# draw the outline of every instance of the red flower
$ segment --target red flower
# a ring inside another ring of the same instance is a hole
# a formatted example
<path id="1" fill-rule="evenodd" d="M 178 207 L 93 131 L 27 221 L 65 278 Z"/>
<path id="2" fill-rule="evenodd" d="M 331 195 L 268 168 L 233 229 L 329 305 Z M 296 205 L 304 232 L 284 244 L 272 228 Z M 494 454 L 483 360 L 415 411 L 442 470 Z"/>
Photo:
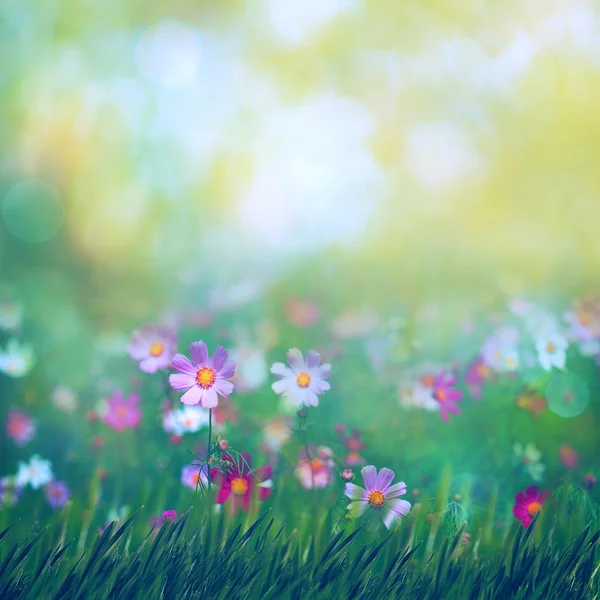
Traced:
<path id="1" fill-rule="evenodd" d="M 543 506 L 549 494 L 549 490 L 544 490 L 540 491 L 538 487 L 534 485 L 526 488 L 525 492 L 518 492 L 515 498 L 515 504 L 513 508 L 513 514 L 516 519 L 520 520 L 526 529 L 532 521 L 533 517 Z"/>
<path id="2" fill-rule="evenodd" d="M 272 495 L 271 486 L 272 467 L 268 465 L 252 470 L 251 465 L 251 456 L 247 453 L 242 453 L 238 463 L 228 454 L 222 454 L 222 461 L 228 461 L 227 471 L 223 472 L 216 469 L 210 469 L 211 480 L 221 486 L 216 499 L 216 504 L 222 504 L 231 498 L 231 506 L 234 516 L 241 506 L 244 512 L 248 512 L 251 500 L 255 493 L 256 487 L 258 499 L 262 502 Z"/>

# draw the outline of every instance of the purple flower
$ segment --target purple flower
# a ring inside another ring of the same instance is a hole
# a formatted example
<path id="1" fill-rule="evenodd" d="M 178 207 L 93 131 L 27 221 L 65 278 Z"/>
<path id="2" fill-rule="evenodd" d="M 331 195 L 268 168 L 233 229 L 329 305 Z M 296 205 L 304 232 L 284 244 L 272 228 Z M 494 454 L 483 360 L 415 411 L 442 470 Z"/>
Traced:
<path id="1" fill-rule="evenodd" d="M 227 361 L 228 353 L 223 347 L 218 346 L 212 358 L 209 357 L 206 344 L 201 340 L 190 344 L 189 349 L 192 361 L 180 354 L 176 354 L 172 361 L 172 367 L 180 373 L 170 375 L 169 380 L 170 385 L 176 390 L 189 390 L 181 397 L 181 402 L 187 405 L 195 405 L 200 404 L 205 408 L 215 408 L 218 404 L 218 395 L 227 398 L 234 388 L 233 384 L 226 380 L 234 376 L 235 370 L 235 362 Z"/>
<path id="2" fill-rule="evenodd" d="M 407 501 L 398 498 L 405 494 L 407 489 L 406 485 L 403 481 L 391 486 L 395 474 L 390 468 L 381 468 L 378 474 L 374 465 L 362 467 L 361 472 L 365 489 L 352 483 L 345 483 L 345 495 L 353 501 L 347 507 L 352 517 L 359 518 L 367 511 L 374 511 L 378 513 L 386 528 L 391 529 L 396 525 L 400 523 L 401 519 L 407 515 L 411 508 L 411 504 Z"/>
<path id="3" fill-rule="evenodd" d="M 176 510 L 169 509 L 162 512 L 161 515 L 157 515 L 152 517 L 149 522 L 150 526 L 155 527 L 155 531 L 161 528 L 167 521 L 176 522 L 177 520 L 177 514 Z"/>
<path id="4" fill-rule="evenodd" d="M 128 352 L 131 358 L 136 361 L 140 361 L 139 367 L 142 371 L 152 374 L 158 370 L 168 368 L 176 351 L 177 341 L 175 333 L 169 328 L 165 326 L 146 325 L 141 328 L 133 332 L 131 341 L 128 347 Z"/>
<path id="5" fill-rule="evenodd" d="M 126 398 L 119 389 L 110 398 L 106 400 L 107 409 L 101 416 L 102 421 L 111 428 L 117 431 L 121 431 L 127 428 L 137 428 L 141 420 L 142 414 L 139 404 L 140 398 L 138 394 L 132 394 Z"/>
<path id="6" fill-rule="evenodd" d="M 46 498 L 50 506 L 55 509 L 63 506 L 70 498 L 70 491 L 66 484 L 62 481 L 52 481 L 46 485 L 44 491 Z"/>
<path id="7" fill-rule="evenodd" d="M 271 373 L 281 378 L 272 385 L 272 389 L 279 395 L 283 395 L 292 406 L 318 406 L 318 396 L 330 389 L 330 385 L 326 380 L 330 377 L 331 365 L 327 364 L 321 365 L 321 357 L 319 353 L 313 350 L 307 350 L 306 361 L 298 348 L 291 348 L 286 355 L 289 367 L 281 363 L 274 363 L 271 368 Z"/>
<path id="8" fill-rule="evenodd" d="M 6 506 L 12 506 L 16 504 L 22 491 L 22 488 L 16 484 L 15 477 L 0 477 L 0 510 Z"/>
<path id="9" fill-rule="evenodd" d="M 182 468 L 181 479 L 182 484 L 195 492 L 199 488 L 205 488 L 208 484 L 208 467 L 205 465 L 200 465 L 196 464 L 194 465 L 187 465 Z"/>
<path id="10" fill-rule="evenodd" d="M 465 381 L 473 398 L 479 399 L 481 396 L 483 386 L 491 374 L 490 369 L 481 357 L 478 357 L 470 363 L 466 371 Z"/>
<path id="11" fill-rule="evenodd" d="M 435 399 L 440 405 L 440 414 L 443 421 L 447 423 L 450 419 L 449 413 L 460 414 L 461 410 L 456 403 L 462 400 L 462 392 L 452 387 L 456 382 L 457 379 L 455 375 L 448 375 L 443 371 L 435 377 L 433 384 L 433 394 Z"/>

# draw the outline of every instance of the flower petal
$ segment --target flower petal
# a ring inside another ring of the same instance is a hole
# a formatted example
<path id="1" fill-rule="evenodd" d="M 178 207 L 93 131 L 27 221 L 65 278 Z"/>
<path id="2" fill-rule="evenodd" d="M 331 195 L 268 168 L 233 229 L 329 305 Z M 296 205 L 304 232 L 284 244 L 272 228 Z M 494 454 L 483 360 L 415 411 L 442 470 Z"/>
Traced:
<path id="1" fill-rule="evenodd" d="M 323 379 L 327 379 L 330 377 L 331 371 L 331 365 L 329 364 L 324 364 L 317 368 L 317 373 L 319 378 Z"/>
<path id="2" fill-rule="evenodd" d="M 411 508 L 411 504 L 407 501 L 403 500 L 394 500 L 385 504 L 387 512 L 383 518 L 383 522 L 387 529 L 391 529 L 400 524 L 402 518 L 408 514 Z"/>
<path id="3" fill-rule="evenodd" d="M 303 356 L 299 349 L 295 348 L 290 348 L 286 354 L 287 359 L 289 364 L 296 373 L 306 368 Z"/>
<path id="4" fill-rule="evenodd" d="M 372 465 L 367 465 L 361 469 L 361 473 L 365 487 L 367 492 L 377 489 L 377 480 L 378 480 L 376 467 Z"/>
<path id="5" fill-rule="evenodd" d="M 233 392 L 234 386 L 231 382 L 217 379 L 213 387 L 214 390 L 220 395 L 226 398 Z"/>
<path id="6" fill-rule="evenodd" d="M 295 374 L 290 368 L 283 363 L 279 362 L 275 362 L 271 367 L 270 372 L 275 375 L 281 377 L 285 377 L 294 378 Z"/>
<path id="7" fill-rule="evenodd" d="M 361 487 L 352 483 L 346 483 L 345 488 L 344 494 L 352 500 L 365 500 L 368 496 L 368 492 Z"/>
<path id="8" fill-rule="evenodd" d="M 309 389 L 305 389 L 304 392 L 304 405 L 308 407 L 311 406 L 317 407 L 319 404 L 318 396 L 313 392 Z"/>
<path id="9" fill-rule="evenodd" d="M 235 372 L 235 361 L 231 360 L 225 363 L 217 373 L 223 379 L 228 379 L 234 376 Z"/>
<path id="10" fill-rule="evenodd" d="M 391 499 L 396 498 L 405 494 L 407 490 L 407 485 L 403 482 L 399 482 L 389 487 L 385 493 L 386 499 Z M 381 471 L 380 474 L 381 477 Z"/>
<path id="11" fill-rule="evenodd" d="M 347 507 L 352 517 L 356 518 L 360 518 L 364 514 L 368 507 L 368 503 L 363 501 L 357 501 L 349 504 Z"/>
<path id="12" fill-rule="evenodd" d="M 387 468 L 381 468 L 377 477 L 377 487 L 381 492 L 385 494 L 390 485 L 394 478 L 395 474 L 391 469 Z"/>
<path id="13" fill-rule="evenodd" d="M 217 371 L 221 369 L 228 357 L 228 353 L 223 346 L 217 346 L 217 347 L 211 360 L 210 361 L 211 366 Z"/>
<path id="14" fill-rule="evenodd" d="M 213 408 L 218 406 L 218 397 L 217 393 L 214 388 L 210 388 L 212 389 L 202 390 L 203 393 L 201 399 L 201 405 L 205 408 Z"/>
<path id="15" fill-rule="evenodd" d="M 176 371 L 195 377 L 197 372 L 197 368 L 188 358 L 181 354 L 176 354 L 173 358 L 171 362 L 172 366 Z"/>
<path id="16" fill-rule="evenodd" d="M 202 400 L 204 390 L 197 385 L 193 385 L 181 398 L 181 402 L 187 405 L 195 405 L 199 404 Z"/>
<path id="17" fill-rule="evenodd" d="M 207 347 L 204 341 L 200 341 L 194 342 L 190 344 L 189 349 L 190 354 L 193 361 L 200 367 L 209 366 L 209 357 Z"/>
<path id="18" fill-rule="evenodd" d="M 331 388 L 330 384 L 326 381 L 315 377 L 313 377 L 309 386 L 309 387 L 314 393 L 319 395 L 323 393 Z"/>
<path id="19" fill-rule="evenodd" d="M 321 361 L 321 357 L 319 353 L 313 350 L 308 350 L 306 356 L 306 365 L 309 369 L 314 368 L 319 366 Z"/>
<path id="20" fill-rule="evenodd" d="M 173 389 L 178 390 L 184 390 L 188 389 L 196 384 L 195 377 L 187 374 L 171 374 L 169 377 L 169 383 Z"/>

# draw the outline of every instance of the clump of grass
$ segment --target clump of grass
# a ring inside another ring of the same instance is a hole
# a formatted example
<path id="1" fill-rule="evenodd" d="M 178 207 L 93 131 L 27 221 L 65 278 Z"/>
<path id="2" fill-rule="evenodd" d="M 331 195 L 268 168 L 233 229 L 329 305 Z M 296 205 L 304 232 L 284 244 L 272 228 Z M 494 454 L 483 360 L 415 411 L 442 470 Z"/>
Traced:
<path id="1" fill-rule="evenodd" d="M 370 600 L 394 598 L 452 599 L 525 598 L 537 599 L 558 598 L 573 600 L 598 597 L 598 550 L 600 531 L 592 533 L 589 525 L 574 538 L 568 521 L 559 514 L 552 524 L 536 519 L 526 531 L 515 521 L 503 542 L 499 534 L 488 542 L 481 534 L 466 544 L 463 533 L 467 524 L 453 509 L 438 516 L 450 515 L 451 523 L 462 522 L 452 535 L 444 535 L 444 529 L 432 524 L 428 533 L 425 519 L 417 504 L 399 530 L 374 532 L 353 522 L 333 535 L 330 515 L 314 521 L 315 529 L 301 532 L 271 516 L 269 509 L 255 519 L 237 522 L 229 520 L 225 511 L 220 513 L 188 511 L 175 523 L 167 523 L 155 532 L 139 519 L 141 508 L 118 528 L 114 522 L 80 553 L 74 540 L 64 540 L 66 514 L 53 525 L 9 543 L 15 523 L 0 533 L 0 599 L 117 599 L 190 598 L 286 600 L 299 598 L 345 600 L 351 598 Z"/>

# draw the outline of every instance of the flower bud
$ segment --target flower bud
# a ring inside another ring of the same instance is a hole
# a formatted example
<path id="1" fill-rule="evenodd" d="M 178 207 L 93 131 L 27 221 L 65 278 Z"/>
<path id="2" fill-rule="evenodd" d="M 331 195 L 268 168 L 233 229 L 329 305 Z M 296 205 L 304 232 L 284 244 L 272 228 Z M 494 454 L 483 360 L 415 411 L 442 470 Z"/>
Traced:
<path id="1" fill-rule="evenodd" d="M 221 451 L 227 451 L 229 447 L 227 440 L 223 439 L 222 438 L 219 442 L 219 447 Z"/>
<path id="2" fill-rule="evenodd" d="M 346 481 L 351 481 L 355 478 L 354 473 L 351 469 L 344 469 L 340 474 L 342 479 Z"/>

